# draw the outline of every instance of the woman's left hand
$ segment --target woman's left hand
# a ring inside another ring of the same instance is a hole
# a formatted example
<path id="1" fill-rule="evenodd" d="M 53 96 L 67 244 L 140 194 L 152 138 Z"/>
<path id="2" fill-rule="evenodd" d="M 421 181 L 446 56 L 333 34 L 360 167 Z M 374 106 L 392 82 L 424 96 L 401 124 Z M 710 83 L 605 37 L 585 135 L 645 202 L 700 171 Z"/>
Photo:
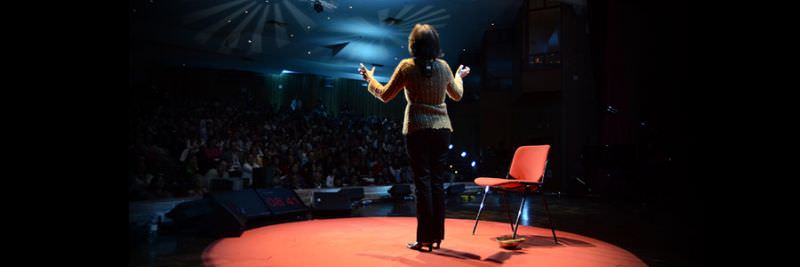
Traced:
<path id="1" fill-rule="evenodd" d="M 359 72 L 362 76 L 365 81 L 369 81 L 373 78 L 374 70 L 375 72 L 375 67 L 373 66 L 374 67 L 370 70 L 367 70 L 365 66 L 361 63 L 360 62 L 360 66 L 358 70 Z"/>
<path id="2" fill-rule="evenodd" d="M 464 78 L 470 73 L 470 68 L 467 66 L 459 65 L 459 67 L 456 72 L 459 77 Z"/>

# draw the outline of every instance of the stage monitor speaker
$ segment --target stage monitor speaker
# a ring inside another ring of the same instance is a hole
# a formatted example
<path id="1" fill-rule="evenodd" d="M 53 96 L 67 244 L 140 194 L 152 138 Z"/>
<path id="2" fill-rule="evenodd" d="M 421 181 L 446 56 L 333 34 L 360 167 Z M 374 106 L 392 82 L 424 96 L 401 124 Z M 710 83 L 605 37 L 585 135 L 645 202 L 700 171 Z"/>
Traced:
<path id="1" fill-rule="evenodd" d="M 363 199 L 365 195 L 364 190 L 361 186 L 356 188 L 343 188 L 338 192 L 348 196 L 349 200 L 352 202 L 359 201 Z"/>
<path id="2" fill-rule="evenodd" d="M 206 225 L 206 231 L 210 234 L 217 237 L 240 237 L 246 227 L 247 217 L 241 213 L 239 208 L 234 204 L 217 202 L 213 202 L 212 206 L 213 211 Z"/>
<path id="3" fill-rule="evenodd" d="M 273 215 L 279 215 L 302 212 L 307 212 L 309 209 L 302 201 L 294 190 L 283 188 L 270 188 L 266 189 L 255 189 L 255 191 L 262 200 L 265 205 L 272 211 Z"/>
<path id="4" fill-rule="evenodd" d="M 253 190 L 241 190 L 243 191 L 220 192 L 211 194 L 211 199 L 221 205 L 234 209 L 239 213 L 250 219 L 260 217 L 268 216 L 272 215 L 270 208 L 266 205 L 260 196 Z"/>
<path id="5" fill-rule="evenodd" d="M 177 225 L 184 225 L 191 222 L 202 220 L 210 215 L 213 211 L 213 207 L 210 199 L 197 199 L 199 200 L 188 201 L 180 203 L 167 213 L 166 216 L 172 220 Z"/>
<path id="6" fill-rule="evenodd" d="M 313 206 L 314 210 L 323 211 L 348 211 L 352 209 L 350 198 L 349 196 L 340 192 L 314 192 L 313 197 Z"/>
<path id="7" fill-rule="evenodd" d="M 404 197 L 412 194 L 411 187 L 410 185 L 406 184 L 400 184 L 392 186 L 388 192 L 389 192 L 393 199 L 403 199 Z"/>

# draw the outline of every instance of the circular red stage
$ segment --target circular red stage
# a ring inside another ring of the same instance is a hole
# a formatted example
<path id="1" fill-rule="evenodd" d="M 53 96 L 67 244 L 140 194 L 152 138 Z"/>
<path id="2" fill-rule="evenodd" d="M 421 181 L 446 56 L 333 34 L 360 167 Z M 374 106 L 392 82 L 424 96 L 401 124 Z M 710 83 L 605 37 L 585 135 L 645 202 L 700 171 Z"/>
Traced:
<path id="1" fill-rule="evenodd" d="M 554 244 L 550 229 L 523 226 L 519 226 L 518 235 L 528 238 L 518 250 L 508 250 L 500 248 L 494 238 L 510 234 L 511 229 L 508 223 L 481 221 L 475 236 L 471 235 L 474 220 L 446 219 L 445 238 L 440 249 L 430 253 L 407 249 L 404 244 L 414 241 L 416 224 L 416 219 L 411 217 L 362 217 L 304 221 L 267 226 L 246 231 L 239 238 L 225 238 L 217 241 L 207 247 L 202 256 L 205 266 L 411 266 L 631 266 L 647 266 L 640 259 L 631 253 L 618 247 L 602 241 L 566 232 L 556 231 L 561 244 Z"/>

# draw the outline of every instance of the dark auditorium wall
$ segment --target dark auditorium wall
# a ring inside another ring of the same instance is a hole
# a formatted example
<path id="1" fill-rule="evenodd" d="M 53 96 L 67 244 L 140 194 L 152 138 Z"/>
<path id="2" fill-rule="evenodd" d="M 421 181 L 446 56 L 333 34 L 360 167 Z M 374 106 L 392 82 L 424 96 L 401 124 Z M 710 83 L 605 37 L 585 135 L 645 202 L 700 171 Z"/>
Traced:
<path id="1" fill-rule="evenodd" d="M 277 106 L 289 105 L 294 98 L 299 98 L 302 102 L 304 107 L 310 107 L 320 103 L 324 104 L 328 112 L 337 113 L 347 105 L 355 115 L 365 116 L 372 115 L 391 118 L 397 120 L 402 120 L 405 106 L 405 99 L 402 93 L 390 102 L 385 104 L 370 94 L 367 90 L 365 81 L 346 79 L 332 79 L 322 76 L 307 74 L 284 74 L 282 75 L 267 75 L 263 77 L 265 86 L 263 90 L 267 93 L 270 104 Z"/>
<path id="2" fill-rule="evenodd" d="M 588 182 L 594 192 L 612 197 L 644 199 L 660 194 L 658 181 L 678 172 L 682 165 L 676 159 L 685 155 L 686 134 L 682 126 L 683 114 L 680 91 L 686 77 L 685 66 L 687 61 L 686 12 L 680 5 L 634 1 L 588 1 L 588 6 L 581 7 L 563 3 L 556 7 L 560 15 L 560 66 L 552 68 L 531 68 L 527 66 L 527 33 L 530 15 L 538 14 L 523 6 L 510 27 L 486 30 L 481 50 L 482 65 L 493 66 L 500 64 L 511 65 L 510 71 L 485 68 L 480 73 L 484 80 L 480 89 L 480 146 L 484 148 L 502 143 L 509 147 L 547 143 L 553 145 L 549 164 L 553 177 L 549 188 L 564 192 L 586 193 L 586 189 L 576 178 Z M 609 105 L 617 109 L 616 113 L 606 111 Z M 497 51 L 513 50 L 511 56 Z M 509 87 L 505 80 L 509 75 L 512 81 Z"/>
<path id="3" fill-rule="evenodd" d="M 686 175 L 687 153 L 689 139 L 684 127 L 686 117 L 682 90 L 686 83 L 688 66 L 692 64 L 688 56 L 689 45 L 688 32 L 688 4 L 681 2 L 616 1 L 589 1 L 589 15 L 591 52 L 593 59 L 592 70 L 596 77 L 597 95 L 602 107 L 612 106 L 618 109 L 616 113 L 602 112 L 600 116 L 600 129 L 598 134 L 601 146 L 608 145 L 611 156 L 607 156 L 622 167 L 598 174 L 597 178 L 610 177 L 597 182 L 608 187 L 610 194 L 634 199 L 668 201 L 691 192 L 675 192 L 668 183 L 670 179 Z M 627 178 L 626 172 L 634 174 Z M 683 190 L 689 187 L 676 189 Z"/>
<path id="4" fill-rule="evenodd" d="M 245 96 L 257 99 L 265 97 L 258 89 L 264 87 L 263 79 L 256 73 L 233 70 L 194 68 L 187 66 L 173 66 L 153 62 L 140 65 L 131 66 L 131 73 L 130 92 L 133 99 L 145 100 L 156 94 L 162 96 L 166 93 L 175 100 L 185 99 L 208 100 Z"/>
<path id="5" fill-rule="evenodd" d="M 347 79 L 334 79 L 308 74 L 265 74 L 235 70 L 208 69 L 154 64 L 140 67 L 130 74 L 133 99 L 145 99 L 153 94 L 152 91 L 167 92 L 175 99 L 188 98 L 202 100 L 249 98 L 257 103 L 273 107 L 276 111 L 284 106 L 288 106 L 294 98 L 300 98 L 305 109 L 322 102 L 329 112 L 337 113 L 347 105 L 356 116 L 375 115 L 381 117 L 387 117 L 397 120 L 402 120 L 405 104 L 404 94 L 400 94 L 391 102 L 384 104 L 367 92 L 364 81 Z"/>

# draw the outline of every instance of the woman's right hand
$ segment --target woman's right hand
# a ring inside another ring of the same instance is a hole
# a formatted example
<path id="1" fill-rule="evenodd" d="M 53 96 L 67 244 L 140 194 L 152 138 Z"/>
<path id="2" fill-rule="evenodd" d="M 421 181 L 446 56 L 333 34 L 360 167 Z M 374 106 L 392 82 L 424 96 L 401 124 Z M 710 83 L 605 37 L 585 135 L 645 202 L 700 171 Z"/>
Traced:
<path id="1" fill-rule="evenodd" d="M 466 66 L 460 65 L 456 72 L 458 76 L 462 78 L 466 77 L 469 73 L 470 72 L 470 68 Z"/>
<path id="2" fill-rule="evenodd" d="M 369 82 L 373 77 L 374 71 L 375 71 L 375 67 L 373 66 L 374 67 L 370 70 L 367 70 L 363 63 L 360 63 L 360 66 L 358 70 L 364 80 Z"/>

